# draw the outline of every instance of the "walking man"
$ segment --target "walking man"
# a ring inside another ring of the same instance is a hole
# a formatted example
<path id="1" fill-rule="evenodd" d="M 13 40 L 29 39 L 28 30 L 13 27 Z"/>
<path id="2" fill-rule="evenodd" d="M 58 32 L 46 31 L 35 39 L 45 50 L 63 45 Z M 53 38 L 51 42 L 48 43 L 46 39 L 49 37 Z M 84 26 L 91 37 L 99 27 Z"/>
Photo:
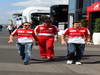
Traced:
<path id="1" fill-rule="evenodd" d="M 71 63 L 80 64 L 82 63 L 80 61 L 83 55 L 84 50 L 85 48 L 85 46 L 86 40 L 89 44 L 90 40 L 90 33 L 88 29 L 89 28 L 81 27 L 81 22 L 74 22 L 74 23 L 73 27 L 67 28 L 64 33 L 61 37 L 61 42 L 62 44 L 66 44 L 67 41 L 68 58 L 67 63 L 68 64 L 73 64 Z M 65 38 L 66 36 L 66 40 L 65 42 Z"/>
<path id="2" fill-rule="evenodd" d="M 23 24 L 23 28 L 16 29 L 16 30 L 12 32 L 9 38 L 9 39 L 8 43 L 13 43 L 13 37 L 15 36 L 16 37 L 17 35 L 17 46 L 21 57 L 24 62 L 25 65 L 28 65 L 30 60 L 31 54 L 33 44 L 33 40 L 34 38 L 37 42 L 38 39 L 35 35 L 34 30 L 29 28 L 31 27 L 30 26 L 31 24 L 27 22 L 26 22 L 24 23 Z"/>
<path id="3" fill-rule="evenodd" d="M 41 25 L 36 26 L 35 31 L 38 37 L 39 41 L 39 46 L 40 50 L 41 58 L 45 58 L 50 60 L 53 59 L 54 55 L 55 55 L 54 52 L 54 43 L 55 35 L 57 35 L 58 29 L 56 26 L 52 25 L 52 23 L 50 19 L 48 18 L 46 19 L 45 19 L 43 24 Z"/>

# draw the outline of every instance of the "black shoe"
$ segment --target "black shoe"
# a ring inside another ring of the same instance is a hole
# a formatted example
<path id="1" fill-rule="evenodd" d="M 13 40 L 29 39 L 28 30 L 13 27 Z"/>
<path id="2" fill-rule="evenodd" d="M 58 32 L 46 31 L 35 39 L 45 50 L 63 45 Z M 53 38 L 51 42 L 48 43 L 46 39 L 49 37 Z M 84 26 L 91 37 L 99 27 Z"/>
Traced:
<path id="1" fill-rule="evenodd" d="M 24 64 L 24 65 L 28 65 L 29 63 L 29 61 L 25 61 Z"/>

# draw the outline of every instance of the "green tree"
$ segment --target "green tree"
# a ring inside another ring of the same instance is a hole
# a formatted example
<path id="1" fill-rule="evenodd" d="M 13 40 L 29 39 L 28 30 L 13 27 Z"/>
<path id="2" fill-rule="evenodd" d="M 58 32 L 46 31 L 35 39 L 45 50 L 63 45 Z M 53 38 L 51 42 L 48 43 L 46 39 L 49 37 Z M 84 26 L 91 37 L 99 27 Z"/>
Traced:
<path id="1" fill-rule="evenodd" d="M 94 31 L 95 32 L 100 32 L 100 18 L 97 18 L 95 22 Z"/>
<path id="2" fill-rule="evenodd" d="M 87 20 L 83 19 L 81 20 L 82 26 L 83 27 L 87 27 Z"/>

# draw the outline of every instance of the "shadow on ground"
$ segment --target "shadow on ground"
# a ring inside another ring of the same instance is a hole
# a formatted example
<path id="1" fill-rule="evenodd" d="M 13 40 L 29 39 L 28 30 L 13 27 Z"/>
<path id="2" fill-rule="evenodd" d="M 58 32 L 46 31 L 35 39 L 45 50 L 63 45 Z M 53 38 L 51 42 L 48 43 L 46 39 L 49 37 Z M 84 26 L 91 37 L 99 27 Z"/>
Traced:
<path id="1" fill-rule="evenodd" d="M 55 56 L 57 57 L 53 57 L 55 58 L 51 60 L 43 59 L 31 59 L 31 64 L 38 63 L 43 63 L 56 62 L 62 62 L 67 60 L 67 57 L 65 56 Z"/>
<path id="2" fill-rule="evenodd" d="M 83 64 L 100 64 L 100 55 L 85 55 L 82 60 L 83 60 Z"/>

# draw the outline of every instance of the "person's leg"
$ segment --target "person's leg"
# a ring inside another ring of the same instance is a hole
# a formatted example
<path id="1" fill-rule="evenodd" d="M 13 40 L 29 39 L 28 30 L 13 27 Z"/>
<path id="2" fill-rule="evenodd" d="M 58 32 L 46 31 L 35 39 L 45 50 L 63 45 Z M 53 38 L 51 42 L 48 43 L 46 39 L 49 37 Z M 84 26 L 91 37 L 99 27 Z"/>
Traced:
<path id="1" fill-rule="evenodd" d="M 24 60 L 25 56 L 25 50 L 24 52 L 25 48 L 25 45 L 20 43 L 16 43 L 17 49 L 18 47 L 18 52 L 20 55 L 22 60 Z"/>
<path id="2" fill-rule="evenodd" d="M 73 63 L 75 58 L 75 52 L 76 48 L 75 44 L 72 43 L 68 43 L 67 47 L 68 53 L 67 58 L 68 62 L 67 60 L 68 63 Z"/>
<path id="3" fill-rule="evenodd" d="M 80 62 L 83 55 L 83 51 L 82 53 L 83 50 L 84 52 L 85 44 L 77 44 L 76 53 L 76 60 L 75 58 L 76 63 L 82 64 L 80 63 L 82 62 Z"/>
<path id="4" fill-rule="evenodd" d="M 47 51 L 47 55 L 48 59 L 52 59 L 53 58 L 55 54 L 54 53 L 54 39 L 55 38 L 51 37 L 47 39 L 49 40 L 46 41 Z"/>
<path id="5" fill-rule="evenodd" d="M 0 31 L 2 31 L 2 28 L 0 28 Z"/>
<path id="6" fill-rule="evenodd" d="M 39 45 L 41 58 L 46 58 L 46 39 L 43 39 L 39 38 Z"/>
<path id="7" fill-rule="evenodd" d="M 24 64 L 27 65 L 29 63 L 31 56 L 32 49 L 33 43 L 25 43 L 25 55 Z"/>

